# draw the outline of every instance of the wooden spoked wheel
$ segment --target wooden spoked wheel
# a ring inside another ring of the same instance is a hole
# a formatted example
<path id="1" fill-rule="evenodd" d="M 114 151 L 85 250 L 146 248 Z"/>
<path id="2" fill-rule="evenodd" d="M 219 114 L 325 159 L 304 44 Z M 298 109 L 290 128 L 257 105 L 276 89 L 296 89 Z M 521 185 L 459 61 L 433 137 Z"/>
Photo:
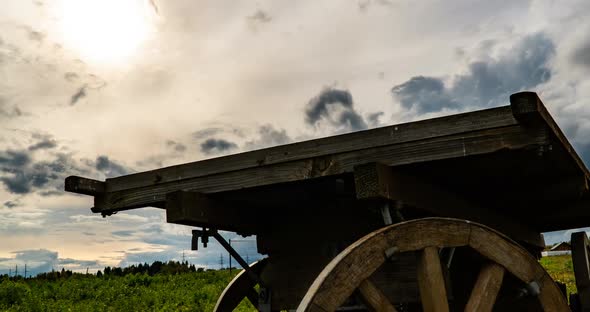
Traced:
<path id="1" fill-rule="evenodd" d="M 506 271 L 528 286 L 531 293 L 537 295 L 540 305 L 544 311 L 569 311 L 566 299 L 552 279 L 534 257 L 513 241 L 492 229 L 482 225 L 463 220 L 444 218 L 426 218 L 395 224 L 372 232 L 351 245 L 330 262 L 315 280 L 298 307 L 297 312 L 312 311 L 335 311 L 358 289 L 367 304 L 377 311 L 396 311 L 394 298 L 387 298 L 368 278 L 392 255 L 405 252 L 418 252 L 417 279 L 423 311 L 450 311 L 439 256 L 439 249 L 445 247 L 469 247 L 489 260 L 489 264 L 484 266 L 480 271 L 465 307 L 465 311 L 492 311 Z"/>
<path id="2" fill-rule="evenodd" d="M 258 294 L 254 288 L 256 286 L 257 282 L 250 278 L 245 270 L 243 270 L 236 275 L 224 290 L 220 296 L 213 311 L 216 312 L 220 312 L 233 311 L 240 303 L 244 298 L 248 298 L 254 307 L 258 307 Z M 256 274 L 259 275 L 266 263 L 266 259 L 265 259 L 255 262 L 250 265 L 250 269 Z"/>
<path id="3" fill-rule="evenodd" d="M 581 304 L 582 311 L 590 311 L 590 255 L 589 257 L 590 244 L 587 236 L 585 232 L 575 232 L 571 236 L 572 261 L 578 294 L 580 304 Z"/>

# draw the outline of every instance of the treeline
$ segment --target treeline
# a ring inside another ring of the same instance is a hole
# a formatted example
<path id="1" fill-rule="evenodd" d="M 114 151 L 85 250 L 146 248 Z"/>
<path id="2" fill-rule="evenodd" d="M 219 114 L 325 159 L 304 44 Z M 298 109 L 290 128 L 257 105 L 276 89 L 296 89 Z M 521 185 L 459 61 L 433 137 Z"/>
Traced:
<path id="1" fill-rule="evenodd" d="M 153 276 L 157 274 L 172 275 L 193 272 L 201 272 L 205 270 L 202 267 L 196 268 L 194 264 L 189 264 L 188 261 L 183 262 L 175 261 L 162 262 L 160 261 L 154 261 L 151 265 L 147 263 L 128 266 L 123 268 L 119 267 L 105 267 L 103 271 L 99 270 L 94 274 L 87 274 L 74 272 L 70 270 L 61 269 L 61 271 L 55 271 L 40 273 L 34 277 L 26 278 L 29 279 L 35 279 L 53 281 L 74 276 L 80 276 L 95 275 L 100 278 L 103 277 L 117 276 L 119 277 L 131 274 L 146 274 L 150 276 Z M 9 279 L 14 280 L 23 279 L 23 276 L 9 276 L 8 274 L 0 275 L 0 280 Z"/>

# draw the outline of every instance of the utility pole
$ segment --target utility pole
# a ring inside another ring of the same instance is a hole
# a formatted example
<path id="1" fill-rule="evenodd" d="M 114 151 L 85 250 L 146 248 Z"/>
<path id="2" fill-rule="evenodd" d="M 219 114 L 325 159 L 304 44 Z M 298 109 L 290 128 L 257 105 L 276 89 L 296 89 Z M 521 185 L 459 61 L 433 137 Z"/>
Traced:
<path id="1" fill-rule="evenodd" d="M 224 255 L 220 254 L 220 263 L 219 261 L 220 265 L 220 269 L 223 269 L 223 263 L 224 265 L 223 256 Z"/>
<path id="2" fill-rule="evenodd" d="M 25 263 L 24 277 L 26 280 L 27 276 L 27 264 Z"/>
<path id="3" fill-rule="evenodd" d="M 15 265 L 15 278 L 18 274 L 18 265 Z"/>
<path id="4" fill-rule="evenodd" d="M 182 264 L 184 264 L 185 260 L 185 252 L 183 248 L 182 257 Z"/>
<path id="5" fill-rule="evenodd" d="M 232 243 L 233 242 L 254 242 L 254 240 L 247 240 L 233 239 L 228 239 L 230 247 Z M 231 275 L 232 266 L 231 261 L 232 263 L 232 258 L 231 254 L 228 253 L 229 261 L 229 270 Z M 248 257 L 245 262 L 249 264 Z M 246 256 L 247 258 L 247 253 Z"/>

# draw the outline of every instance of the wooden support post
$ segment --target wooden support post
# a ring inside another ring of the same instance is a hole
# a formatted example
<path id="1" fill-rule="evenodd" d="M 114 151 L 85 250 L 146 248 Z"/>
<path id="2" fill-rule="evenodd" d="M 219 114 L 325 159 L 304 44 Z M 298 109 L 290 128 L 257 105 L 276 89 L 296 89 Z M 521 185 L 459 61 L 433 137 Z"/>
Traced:
<path id="1" fill-rule="evenodd" d="M 437 247 L 427 247 L 420 253 L 419 258 L 417 271 L 418 277 L 418 281 L 422 305 L 425 312 L 448 312 L 449 310 L 444 279 Z"/>
<path id="2" fill-rule="evenodd" d="M 490 263 L 485 265 L 480 272 L 465 309 L 466 312 L 491 312 L 493 308 L 503 280 L 505 269 L 501 266 L 495 263 Z"/>

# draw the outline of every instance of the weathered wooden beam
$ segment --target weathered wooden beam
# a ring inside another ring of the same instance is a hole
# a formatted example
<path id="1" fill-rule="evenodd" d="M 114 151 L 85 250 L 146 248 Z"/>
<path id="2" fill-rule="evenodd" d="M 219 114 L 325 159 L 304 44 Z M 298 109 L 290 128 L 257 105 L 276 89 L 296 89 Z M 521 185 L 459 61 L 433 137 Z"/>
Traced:
<path id="1" fill-rule="evenodd" d="M 571 157 L 570 158 L 574 164 L 584 175 L 586 179 L 590 179 L 590 173 L 584 163 L 550 114 L 541 100 L 535 92 L 519 92 L 510 96 L 510 105 L 512 109 L 514 117 L 521 123 L 525 125 L 532 125 L 534 126 L 541 125 L 548 128 L 548 131 L 552 134 Z"/>
<path id="2" fill-rule="evenodd" d="M 253 230 L 254 226 L 250 217 L 239 209 L 240 207 L 236 206 L 217 200 L 211 199 L 207 195 L 198 192 L 176 191 L 166 195 L 166 218 L 168 223 L 172 223 L 193 226 L 200 226 L 222 230 L 233 231 L 243 233 Z"/>
<path id="3" fill-rule="evenodd" d="M 81 194 L 90 195 L 96 195 L 101 194 L 105 192 L 105 182 L 100 181 L 81 177 L 77 176 L 70 176 L 65 179 L 65 186 L 64 184 L 65 191 Z"/>
<path id="4" fill-rule="evenodd" d="M 523 241 L 538 247 L 544 247 L 544 239 L 540 233 L 515 220 L 486 208 L 483 203 L 476 203 L 468 201 L 436 184 L 419 177 L 406 173 L 399 169 L 378 163 L 369 163 L 357 166 L 354 171 L 355 179 L 355 186 L 358 199 L 373 198 L 382 198 L 402 202 L 436 215 L 464 219 L 482 223 L 498 230 L 510 236 L 514 239 Z"/>
<path id="5" fill-rule="evenodd" d="M 228 191 L 260 186 L 289 182 L 353 172 L 353 168 L 360 164 L 368 162 L 380 162 L 390 166 L 491 153 L 506 149 L 520 149 L 541 144 L 547 144 L 545 132 L 533 133 L 517 125 L 512 126 L 475 131 L 448 136 L 438 137 L 412 142 L 374 147 L 325 156 L 311 158 L 263 166 L 199 177 L 183 179 L 166 183 L 160 183 L 142 187 L 133 187 L 133 182 L 127 189 L 119 184 L 120 191 L 111 191 L 112 180 L 106 181 L 109 192 L 94 206 L 100 210 L 119 210 L 145 206 L 163 202 L 167 193 L 182 190 L 210 193 Z"/>
<path id="6" fill-rule="evenodd" d="M 519 124 L 512 114 L 510 107 L 502 107 L 407 123 L 307 141 L 211 159 L 184 164 L 113 178 L 107 179 L 110 191 L 116 191 L 127 190 L 131 188 L 150 186 L 227 172 L 280 163 L 289 162 L 378 147 L 446 136 L 461 133 L 515 125 Z"/>

